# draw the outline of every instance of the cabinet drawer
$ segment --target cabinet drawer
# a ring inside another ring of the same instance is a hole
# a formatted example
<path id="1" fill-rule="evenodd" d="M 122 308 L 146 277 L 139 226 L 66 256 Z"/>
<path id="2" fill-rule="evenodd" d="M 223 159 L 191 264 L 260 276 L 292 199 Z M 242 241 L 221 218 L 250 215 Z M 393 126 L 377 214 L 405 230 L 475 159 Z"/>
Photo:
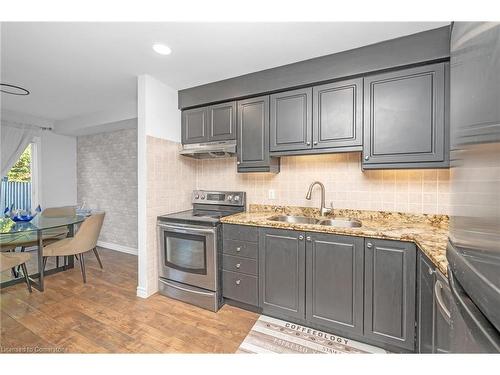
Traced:
<path id="1" fill-rule="evenodd" d="M 227 224 L 224 224 L 223 229 L 223 238 L 228 239 L 253 242 L 258 242 L 258 228 L 256 227 Z"/>
<path id="2" fill-rule="evenodd" d="M 256 306 L 258 305 L 258 281 L 257 277 L 228 271 L 223 271 L 223 296 L 234 300 Z"/>
<path id="3" fill-rule="evenodd" d="M 234 240 L 223 240 L 223 253 L 226 254 L 244 257 L 253 259 L 257 259 L 258 253 L 258 243 L 252 243 Z"/>
<path id="4" fill-rule="evenodd" d="M 224 254 L 223 257 L 223 269 L 228 271 L 241 272 L 247 274 L 253 275 L 257 275 L 258 265 L 257 267 L 257 262 L 255 259 L 251 259 L 233 256 Z"/>

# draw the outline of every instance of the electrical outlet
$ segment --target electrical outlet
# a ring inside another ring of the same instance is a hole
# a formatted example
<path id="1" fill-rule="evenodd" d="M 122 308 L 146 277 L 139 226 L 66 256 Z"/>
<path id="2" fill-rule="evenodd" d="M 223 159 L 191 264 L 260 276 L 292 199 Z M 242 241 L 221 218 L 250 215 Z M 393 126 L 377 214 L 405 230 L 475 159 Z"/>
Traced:
<path id="1" fill-rule="evenodd" d="M 276 191 L 273 189 L 269 189 L 268 192 L 268 199 L 272 200 L 276 199 Z"/>

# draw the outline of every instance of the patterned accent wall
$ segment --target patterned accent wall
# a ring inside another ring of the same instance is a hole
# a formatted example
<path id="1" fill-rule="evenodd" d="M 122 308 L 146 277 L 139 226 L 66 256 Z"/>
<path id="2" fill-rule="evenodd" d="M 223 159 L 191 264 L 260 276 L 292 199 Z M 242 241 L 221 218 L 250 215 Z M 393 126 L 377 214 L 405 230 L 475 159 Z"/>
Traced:
<path id="1" fill-rule="evenodd" d="M 326 190 L 326 206 L 333 202 L 334 208 L 343 208 L 367 210 L 377 210 L 435 214 L 449 214 L 449 179 L 450 173 L 448 169 L 436 170 L 391 170 L 361 171 L 360 152 L 322 155 L 281 157 L 281 172 L 277 174 L 260 173 L 244 174 L 236 173 L 236 159 L 209 159 L 198 162 L 198 189 L 242 190 L 247 192 L 247 202 L 276 205 L 319 206 L 320 195 L 319 188 L 315 187 L 311 201 L 305 199 L 309 184 L 317 180 L 324 183 Z M 275 199 L 269 199 L 268 194 L 269 189 L 275 189 Z"/>
<path id="2" fill-rule="evenodd" d="M 99 240 L 105 242 L 128 247 L 137 250 L 137 220 L 138 216 L 137 195 L 137 129 L 127 129 L 118 131 L 77 137 L 77 195 L 79 204 L 84 203 L 89 208 L 105 211 L 106 215 Z"/>

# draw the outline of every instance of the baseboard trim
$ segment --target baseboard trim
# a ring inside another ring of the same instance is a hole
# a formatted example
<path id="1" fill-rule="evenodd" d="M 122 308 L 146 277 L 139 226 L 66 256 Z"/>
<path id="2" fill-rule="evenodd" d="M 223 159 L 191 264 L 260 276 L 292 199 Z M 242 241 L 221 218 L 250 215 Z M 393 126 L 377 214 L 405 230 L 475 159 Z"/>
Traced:
<path id="1" fill-rule="evenodd" d="M 134 255 L 138 256 L 138 252 L 137 249 L 117 244 L 100 241 L 97 241 L 97 246 L 125 253 Z"/>
<path id="2" fill-rule="evenodd" d="M 146 289 L 138 285 L 136 295 L 141 298 L 148 298 L 150 296 L 147 292 Z"/>

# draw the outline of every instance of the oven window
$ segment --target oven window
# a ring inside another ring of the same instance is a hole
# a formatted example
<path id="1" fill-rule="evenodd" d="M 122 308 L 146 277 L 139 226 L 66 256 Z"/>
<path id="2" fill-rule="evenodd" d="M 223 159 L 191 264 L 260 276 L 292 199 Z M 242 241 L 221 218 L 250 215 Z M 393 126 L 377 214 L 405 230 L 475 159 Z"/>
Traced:
<path id="1" fill-rule="evenodd" d="M 164 232 L 164 238 L 165 266 L 191 273 L 202 274 L 206 275 L 207 271 L 206 260 L 206 245 L 204 236 L 176 233 L 168 232 Z"/>

